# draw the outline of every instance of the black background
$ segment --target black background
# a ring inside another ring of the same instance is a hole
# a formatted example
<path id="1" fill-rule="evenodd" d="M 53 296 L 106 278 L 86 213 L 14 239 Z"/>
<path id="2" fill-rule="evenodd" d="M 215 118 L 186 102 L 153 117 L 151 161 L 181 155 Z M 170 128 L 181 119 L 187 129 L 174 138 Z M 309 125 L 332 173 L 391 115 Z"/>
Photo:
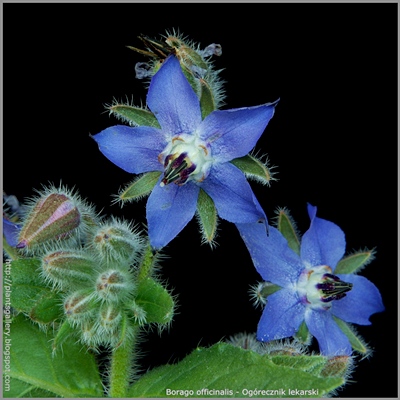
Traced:
<path id="1" fill-rule="evenodd" d="M 158 38 L 167 29 L 178 29 L 203 47 L 213 42 L 222 44 L 223 55 L 215 60 L 216 67 L 225 69 L 220 75 L 226 82 L 226 108 L 250 106 L 281 99 L 274 116 L 256 147 L 262 153 L 267 153 L 279 179 L 268 188 L 252 183 L 253 189 L 271 220 L 277 207 L 288 207 L 302 232 L 308 228 L 307 201 L 318 207 L 318 215 L 339 225 L 346 234 L 348 251 L 377 247 L 377 259 L 362 272 L 381 289 L 386 311 L 372 316 L 372 325 L 357 329 L 375 351 L 372 357 L 359 362 L 350 384 L 338 394 L 343 397 L 397 397 L 397 98 L 397 4 L 179 4 L 102 4 L 3 4 L 4 82 L 3 108 L 4 190 L 23 199 L 48 182 L 73 186 L 100 211 L 144 223 L 145 200 L 125 207 L 110 206 L 111 196 L 134 177 L 115 166 L 100 153 L 90 136 L 118 122 L 104 111 L 104 104 L 127 97 L 136 104 L 145 100 L 146 91 L 143 82 L 135 79 L 134 65 L 145 58 L 125 46 L 140 46 L 139 33 Z M 233 225 L 221 220 L 216 249 L 201 246 L 197 223 L 193 220 L 165 250 L 168 257 L 162 264 L 162 274 L 179 298 L 179 309 L 171 329 L 158 336 L 157 332 L 150 333 L 143 345 L 143 369 L 178 360 L 199 345 L 209 345 L 238 332 L 255 332 L 261 312 L 249 302 L 248 287 L 260 280 Z"/>

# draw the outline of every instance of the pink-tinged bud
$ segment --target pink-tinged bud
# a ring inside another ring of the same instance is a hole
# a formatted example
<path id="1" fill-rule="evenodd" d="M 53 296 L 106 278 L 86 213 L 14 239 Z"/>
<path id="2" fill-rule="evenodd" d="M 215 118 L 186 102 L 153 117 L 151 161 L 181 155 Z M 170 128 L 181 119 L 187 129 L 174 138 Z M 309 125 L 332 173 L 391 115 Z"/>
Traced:
<path id="1" fill-rule="evenodd" d="M 23 248 L 56 239 L 67 237 L 78 227 L 81 220 L 81 216 L 79 211 L 73 201 L 64 194 L 58 193 L 52 193 L 44 198 L 40 199 L 37 204 L 33 209 L 23 227 L 20 233 L 17 248 Z"/>
<path id="2" fill-rule="evenodd" d="M 29 249 L 39 244 L 45 243 L 49 241 L 69 238 L 77 229 L 84 228 L 88 225 L 88 221 L 96 218 L 95 214 L 90 207 L 83 203 L 78 196 L 62 188 L 51 187 L 43 191 L 37 199 L 34 199 L 27 214 L 27 216 L 23 222 L 16 247 L 20 249 Z"/>

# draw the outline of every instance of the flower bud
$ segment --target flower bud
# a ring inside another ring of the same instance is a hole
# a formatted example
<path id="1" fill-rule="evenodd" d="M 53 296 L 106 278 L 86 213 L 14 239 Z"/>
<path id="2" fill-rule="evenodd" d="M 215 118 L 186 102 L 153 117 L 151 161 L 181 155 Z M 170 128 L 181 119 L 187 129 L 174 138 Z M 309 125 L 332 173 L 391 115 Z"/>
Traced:
<path id="1" fill-rule="evenodd" d="M 100 309 L 99 318 L 99 325 L 105 332 L 109 333 L 117 331 L 119 327 L 122 317 L 121 313 L 118 307 L 113 304 L 103 304 Z"/>
<path id="2" fill-rule="evenodd" d="M 88 254 L 79 250 L 64 250 L 60 249 L 46 254 L 42 259 L 42 275 L 44 279 L 60 289 L 73 288 L 78 288 L 83 286 L 94 285 L 95 279 L 95 269 L 98 263 Z"/>
<path id="3" fill-rule="evenodd" d="M 54 240 L 69 238 L 73 232 L 85 225 L 92 210 L 79 199 L 79 197 L 62 188 L 57 189 L 53 187 L 43 191 L 38 198 L 33 201 L 29 211 L 21 229 L 16 247 L 21 249 L 28 248 Z"/>
<path id="4" fill-rule="evenodd" d="M 352 357 L 345 355 L 341 355 L 339 356 L 335 356 L 328 359 L 321 373 L 322 376 L 334 376 L 347 377 L 351 372 L 353 365 L 353 361 Z"/>
<path id="5" fill-rule="evenodd" d="M 137 262 L 143 250 L 144 242 L 140 236 L 129 224 L 114 219 L 102 225 L 94 230 L 93 236 L 90 240 L 90 247 L 97 251 L 102 257 L 108 261 L 115 261 L 129 264 Z"/>
<path id="6" fill-rule="evenodd" d="M 96 283 L 96 294 L 101 300 L 114 303 L 123 301 L 132 296 L 133 296 L 136 286 L 131 275 L 128 271 L 123 271 L 115 269 L 111 269 L 101 273 L 98 277 Z"/>
<path id="7" fill-rule="evenodd" d="M 92 316 L 94 311 L 96 307 L 96 302 L 94 298 L 92 289 L 88 290 L 87 289 L 83 290 L 77 291 L 67 297 L 64 302 L 64 311 L 67 317 L 72 322 L 76 324 L 83 324 Z"/>

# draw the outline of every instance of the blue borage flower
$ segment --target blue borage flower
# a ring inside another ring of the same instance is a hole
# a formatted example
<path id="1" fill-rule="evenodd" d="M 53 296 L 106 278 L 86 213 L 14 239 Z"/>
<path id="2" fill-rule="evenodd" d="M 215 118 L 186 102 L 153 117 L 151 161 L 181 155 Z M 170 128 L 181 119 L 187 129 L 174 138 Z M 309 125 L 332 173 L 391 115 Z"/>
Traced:
<path id="1" fill-rule="evenodd" d="M 362 325 L 370 325 L 369 317 L 373 314 L 384 310 L 380 293 L 376 286 L 364 277 L 353 274 L 334 274 L 337 265 L 344 255 L 346 242 L 344 234 L 340 228 L 332 222 L 316 217 L 317 208 L 308 204 L 308 211 L 311 222 L 309 230 L 301 238 L 300 256 L 292 250 L 279 230 L 273 227 L 269 227 L 269 236 L 256 224 L 237 224 L 238 229 L 249 251 L 255 267 L 265 281 L 271 282 L 283 288 L 269 296 L 258 327 L 257 339 L 264 342 L 294 336 L 304 320 L 311 334 L 317 339 L 322 354 L 330 356 L 335 355 L 351 355 L 352 348 L 349 340 L 336 323 L 334 316 L 346 322 Z"/>
<path id="2" fill-rule="evenodd" d="M 171 55 L 163 63 L 160 69 L 152 78 L 147 97 L 147 105 L 156 117 L 161 129 L 148 126 L 131 127 L 119 125 L 108 128 L 93 137 L 101 152 L 117 166 L 130 173 L 139 174 L 154 171 L 162 172 L 148 199 L 146 208 L 149 238 L 153 248 L 158 249 L 168 244 L 186 225 L 194 216 L 200 189 L 204 190 L 212 199 L 220 217 L 234 223 L 254 223 L 262 220 L 265 231 L 266 217 L 243 173 L 228 161 L 247 155 L 252 150 L 274 113 L 276 102 L 253 107 L 227 110 L 215 110 L 202 120 L 200 102 L 184 75 L 176 57 Z"/>
<path id="3" fill-rule="evenodd" d="M 12 222 L 9 218 L 3 215 L 3 236 L 8 244 L 10 246 L 15 248 L 18 243 L 18 237 L 20 233 L 22 226 L 21 224 Z"/>

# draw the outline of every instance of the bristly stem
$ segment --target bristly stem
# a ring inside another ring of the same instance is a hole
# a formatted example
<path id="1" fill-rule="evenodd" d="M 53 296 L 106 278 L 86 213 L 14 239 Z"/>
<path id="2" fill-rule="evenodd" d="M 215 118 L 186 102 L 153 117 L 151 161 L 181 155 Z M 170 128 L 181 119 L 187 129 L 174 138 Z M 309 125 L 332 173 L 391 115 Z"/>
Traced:
<path id="1" fill-rule="evenodd" d="M 120 398 L 128 397 L 127 392 L 129 388 L 130 378 L 132 375 L 135 359 L 135 348 L 139 334 L 140 327 L 136 325 L 133 325 L 125 318 L 122 324 L 121 344 L 112 350 L 109 380 L 110 379 L 109 397 Z M 137 279 L 137 283 L 150 276 L 154 265 L 154 255 L 150 246 L 148 246 L 145 251 L 142 261 L 138 271 Z"/>
<path id="2" fill-rule="evenodd" d="M 126 335 L 128 321 L 125 319 L 123 326 L 123 332 L 122 337 L 124 338 L 121 344 L 112 350 L 109 380 L 110 384 L 109 391 L 109 397 L 118 398 L 124 398 L 128 397 L 127 392 L 129 387 L 130 379 L 132 375 L 135 359 L 135 347 L 139 331 L 139 327 L 130 325 L 129 329 L 133 329 L 133 335 Z"/>

